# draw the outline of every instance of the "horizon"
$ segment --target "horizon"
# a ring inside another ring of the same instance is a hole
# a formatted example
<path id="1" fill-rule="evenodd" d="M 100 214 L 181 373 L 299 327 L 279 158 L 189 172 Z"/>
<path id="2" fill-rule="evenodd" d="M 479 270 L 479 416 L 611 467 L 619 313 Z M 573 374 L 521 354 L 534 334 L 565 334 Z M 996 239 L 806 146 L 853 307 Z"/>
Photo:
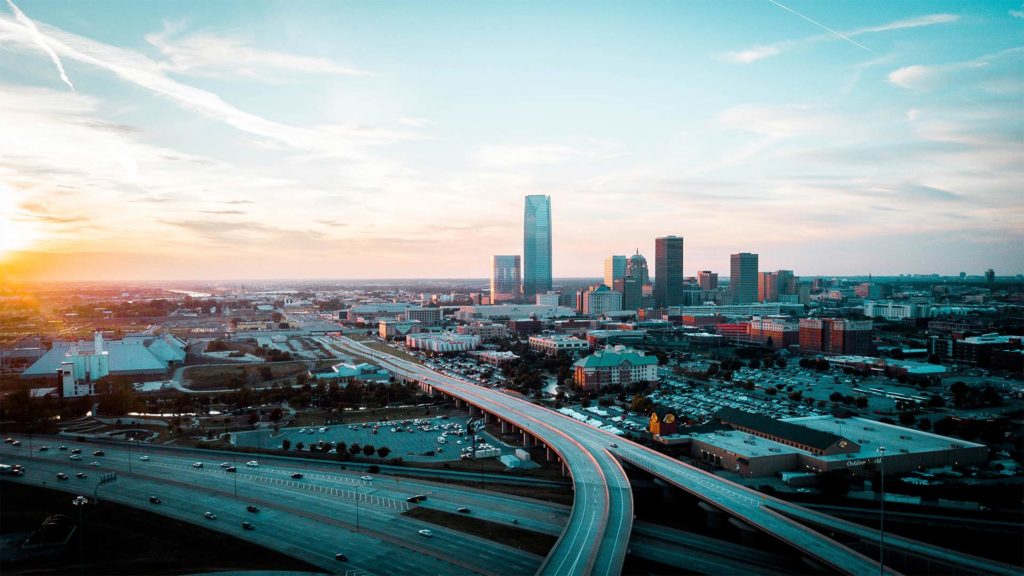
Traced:
<path id="1" fill-rule="evenodd" d="M 760 270 L 793 270 L 797 276 L 980 274 L 991 267 L 1000 278 L 1024 273 L 1024 166 L 1019 103 L 1024 94 L 1021 2 L 868 2 L 610 3 L 595 11 L 589 3 L 449 6 L 263 2 L 55 3 L 10 0 L 0 10 L 0 120 L 8 137 L 0 137 L 0 282 L 194 282 L 264 280 L 486 278 L 492 254 L 523 254 L 523 197 L 537 193 L 551 196 L 554 277 L 599 278 L 605 256 L 639 251 L 653 263 L 655 236 L 676 235 L 685 238 L 685 276 L 708 269 L 728 277 L 730 253 L 757 252 Z"/>

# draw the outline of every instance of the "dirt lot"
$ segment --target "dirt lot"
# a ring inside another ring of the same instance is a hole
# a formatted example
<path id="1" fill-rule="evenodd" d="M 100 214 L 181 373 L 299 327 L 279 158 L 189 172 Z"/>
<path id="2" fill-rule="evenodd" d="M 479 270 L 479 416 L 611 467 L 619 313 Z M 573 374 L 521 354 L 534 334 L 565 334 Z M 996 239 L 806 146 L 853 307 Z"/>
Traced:
<path id="1" fill-rule="evenodd" d="M 232 570 L 305 571 L 320 572 L 317 568 L 300 561 L 223 534 L 147 512 L 101 501 L 98 505 L 88 507 L 85 515 L 84 574 L 104 575 L 155 574 L 178 574 Z M 2 515 L 0 534 L 6 536 L 31 531 L 39 527 L 46 517 L 55 514 L 65 514 L 73 519 L 77 516 L 68 494 L 19 484 L 3 483 L 0 492 L 0 508 Z M 73 537 L 66 550 L 43 559 L 35 558 L 28 562 L 4 562 L 0 570 L 5 576 L 27 574 L 42 575 L 78 573 L 78 545 Z M 9 558 L 5 548 L 4 559 Z"/>
<path id="2" fill-rule="evenodd" d="M 205 365 L 193 366 L 186 369 L 183 375 L 184 385 L 194 390 L 225 389 L 229 388 L 232 378 L 239 378 L 243 383 L 251 381 L 258 384 L 284 378 L 293 377 L 307 370 L 307 365 L 302 362 L 286 362 L 266 363 L 250 365 Z M 269 380 L 265 379 L 261 373 L 262 368 L 269 368 L 272 376 Z"/>

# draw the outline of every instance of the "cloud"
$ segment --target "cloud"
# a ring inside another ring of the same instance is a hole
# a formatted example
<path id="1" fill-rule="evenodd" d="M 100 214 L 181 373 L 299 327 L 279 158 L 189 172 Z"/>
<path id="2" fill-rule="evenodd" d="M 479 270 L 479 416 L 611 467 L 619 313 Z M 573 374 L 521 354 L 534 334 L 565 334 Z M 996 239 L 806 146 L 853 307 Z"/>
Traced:
<path id="1" fill-rule="evenodd" d="M 899 68 L 887 74 L 888 82 L 901 88 L 922 91 L 927 91 L 947 85 L 952 77 L 958 76 L 960 85 L 968 88 L 979 87 L 993 92 L 1010 91 L 1019 93 L 1021 86 L 1019 71 L 1019 66 L 1024 64 L 1024 48 L 1016 47 L 980 57 L 972 60 L 936 65 L 912 65 Z M 973 74 L 982 74 L 988 78 L 976 78 L 971 82 L 965 82 L 964 73 Z"/>
<path id="2" fill-rule="evenodd" d="M 1020 9 L 1016 10 L 1012 9 L 1008 11 L 1009 15 L 1015 18 L 1024 18 L 1024 4 L 1022 4 Z"/>
<path id="3" fill-rule="evenodd" d="M 46 53 L 56 67 L 62 81 L 73 91 L 76 89 L 67 75 L 60 59 L 54 51 L 49 45 L 46 39 L 40 32 L 35 23 L 30 19 L 14 4 L 12 0 L 7 0 L 7 3 L 11 9 L 17 21 L 21 23 L 28 31 L 36 45 Z"/>
<path id="4" fill-rule="evenodd" d="M 248 213 L 246 211 L 238 210 L 200 210 L 200 212 L 204 214 L 219 215 L 243 215 Z"/>
<path id="5" fill-rule="evenodd" d="M 487 168 L 518 168 L 530 166 L 542 166 L 559 164 L 583 157 L 588 154 L 584 151 L 567 145 L 548 143 L 527 145 L 486 145 L 479 148 L 474 155 L 473 160 L 477 165 Z"/>
<path id="6" fill-rule="evenodd" d="M 290 54 L 253 47 L 236 38 L 203 33 L 184 36 L 177 36 L 178 27 L 165 23 L 163 31 L 146 35 L 145 40 L 158 49 L 168 60 L 160 63 L 160 68 L 176 73 L 197 76 L 225 78 L 236 77 L 275 81 L 297 74 L 312 75 L 370 76 L 371 72 L 357 68 L 339 65 L 327 59 Z"/>
<path id="7" fill-rule="evenodd" d="M 162 65 L 136 52 L 99 42 L 47 26 L 41 26 L 39 30 L 54 51 L 64 57 L 113 73 L 123 80 L 169 99 L 185 108 L 244 132 L 295 150 L 305 151 L 315 158 L 342 158 L 368 160 L 365 147 L 421 138 L 418 134 L 401 131 L 378 130 L 366 127 L 328 126 L 308 128 L 279 123 L 236 108 L 214 93 L 184 84 L 166 76 Z M 28 48 L 36 46 L 33 35 L 9 18 L 0 17 L 0 43 Z"/>
<path id="8" fill-rule="evenodd" d="M 839 38 L 867 51 L 873 51 L 852 39 L 867 34 L 880 33 L 938 25 L 957 21 L 961 17 L 954 14 L 943 13 L 933 14 L 899 20 L 878 25 L 859 28 L 848 31 L 838 32 L 791 10 L 772 0 L 768 0 L 774 4 L 791 12 L 827 30 L 830 34 L 820 34 L 797 40 L 788 40 L 769 44 L 753 46 L 742 50 L 727 52 L 720 55 L 719 59 L 732 63 L 749 64 L 771 57 L 779 55 L 793 48 L 804 45 L 814 44 Z"/>

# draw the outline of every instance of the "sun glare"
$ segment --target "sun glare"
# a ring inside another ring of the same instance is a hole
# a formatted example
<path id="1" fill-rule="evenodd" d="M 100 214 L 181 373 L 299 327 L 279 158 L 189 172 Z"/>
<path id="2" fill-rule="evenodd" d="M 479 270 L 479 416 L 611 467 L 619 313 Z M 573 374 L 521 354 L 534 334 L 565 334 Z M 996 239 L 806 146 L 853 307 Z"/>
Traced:
<path id="1" fill-rule="evenodd" d="M 28 248 L 32 243 L 37 233 L 31 223 L 17 219 L 16 203 L 9 190 L 0 190 L 0 256 L 11 252 Z"/>

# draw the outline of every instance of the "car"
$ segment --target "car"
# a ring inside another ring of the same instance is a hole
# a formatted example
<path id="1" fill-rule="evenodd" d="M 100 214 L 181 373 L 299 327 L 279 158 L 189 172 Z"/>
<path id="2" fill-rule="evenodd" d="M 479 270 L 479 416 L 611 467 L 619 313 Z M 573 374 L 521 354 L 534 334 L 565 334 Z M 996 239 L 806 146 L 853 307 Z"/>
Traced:
<path id="1" fill-rule="evenodd" d="M 99 457 L 105 456 L 105 452 L 101 450 L 97 450 L 93 452 L 93 455 Z"/>
<path id="2" fill-rule="evenodd" d="M 348 558 L 345 554 L 339 553 L 335 555 L 335 559 L 342 562 L 348 562 Z"/>
<path id="3" fill-rule="evenodd" d="M 373 480 L 373 476 L 367 475 L 365 475 L 361 477 L 362 480 L 367 481 L 371 481 Z"/>
<path id="4" fill-rule="evenodd" d="M 90 463 L 90 466 L 97 467 L 101 466 L 102 465 L 98 462 L 95 461 Z"/>
<path id="5" fill-rule="evenodd" d="M 69 457 L 70 460 L 81 460 L 81 458 L 82 458 L 80 454 L 71 454 Z"/>
<path id="6" fill-rule="evenodd" d="M 4 440 L 4 443 L 8 443 L 9 444 L 14 442 L 14 439 L 10 437 L 6 437 Z"/>
<path id="7" fill-rule="evenodd" d="M 301 479 L 303 478 L 303 474 L 301 473 L 296 472 L 296 473 L 291 474 L 291 478 L 296 479 Z"/>
<path id="8" fill-rule="evenodd" d="M 252 505 L 248 505 L 246 508 L 247 511 L 251 513 L 258 513 L 260 512 L 260 508 L 256 506 Z"/>
<path id="9" fill-rule="evenodd" d="M 196 462 L 192 464 L 192 467 L 196 469 L 202 469 L 203 467 L 203 463 L 201 462 Z"/>
<path id="10" fill-rule="evenodd" d="M 467 507 L 461 507 L 457 509 L 458 512 L 464 514 L 470 514 L 471 510 Z"/>
<path id="11" fill-rule="evenodd" d="M 214 520 L 218 517 L 210 511 L 206 511 L 203 516 L 207 519 L 212 520 Z"/>
<path id="12" fill-rule="evenodd" d="M 68 446 L 62 445 L 58 447 L 58 450 L 62 451 L 66 451 Z"/>
<path id="13" fill-rule="evenodd" d="M 62 472 L 56 474 L 56 477 L 60 480 L 65 480 L 70 479 L 68 475 Z"/>
<path id="14" fill-rule="evenodd" d="M 247 467 L 252 467 L 254 468 L 259 466 L 259 463 L 256 461 L 248 461 L 246 464 Z"/>
<path id="15" fill-rule="evenodd" d="M 610 446 L 612 448 L 617 448 L 619 447 L 617 443 L 611 443 Z"/>
<path id="16" fill-rule="evenodd" d="M 227 472 L 233 473 L 237 471 L 237 468 L 234 466 L 229 466 L 223 470 L 225 470 Z"/>
<path id="17" fill-rule="evenodd" d="M 87 477 L 86 473 L 80 472 L 76 474 L 76 477 L 80 479 L 86 479 Z"/>
<path id="18" fill-rule="evenodd" d="M 231 467 L 231 464 L 227 462 L 222 462 L 219 466 L 226 469 L 226 468 Z"/>
<path id="19" fill-rule="evenodd" d="M 242 528 L 249 531 L 254 530 L 254 526 L 252 523 L 245 521 L 246 522 L 242 522 Z"/>
<path id="20" fill-rule="evenodd" d="M 15 440 L 11 442 L 12 446 L 19 446 L 21 445 L 21 441 L 17 440 Z"/>
<path id="21" fill-rule="evenodd" d="M 48 451 L 49 449 L 49 447 L 45 445 L 43 445 L 37 450 L 40 452 Z"/>
<path id="22" fill-rule="evenodd" d="M 153 504 L 161 504 L 161 499 L 156 496 L 150 496 L 149 498 L 149 502 Z"/>
<path id="23" fill-rule="evenodd" d="M 422 529 L 418 531 L 418 534 L 424 537 L 432 537 L 433 535 L 432 531 L 428 529 Z"/>
<path id="24" fill-rule="evenodd" d="M 81 453 L 81 449 L 77 448 L 71 450 L 71 454 L 76 455 L 82 454 Z"/>
<path id="25" fill-rule="evenodd" d="M 150 461 L 150 457 L 148 455 L 144 455 L 140 457 L 139 460 L 142 461 L 147 462 L 145 461 Z"/>

